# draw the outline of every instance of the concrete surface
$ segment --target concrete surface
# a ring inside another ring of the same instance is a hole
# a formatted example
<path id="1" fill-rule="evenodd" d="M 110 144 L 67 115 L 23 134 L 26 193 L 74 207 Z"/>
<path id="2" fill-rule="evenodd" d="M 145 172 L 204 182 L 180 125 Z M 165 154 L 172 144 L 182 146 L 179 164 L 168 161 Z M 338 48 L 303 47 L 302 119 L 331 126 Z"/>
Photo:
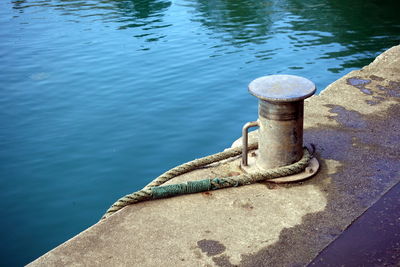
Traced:
<path id="1" fill-rule="evenodd" d="M 312 143 L 316 145 L 321 167 L 319 173 L 312 179 L 299 183 L 281 185 L 264 183 L 141 203 L 127 207 L 109 218 L 95 225 L 34 261 L 29 266 L 99 266 L 253 266 L 307 266 L 326 247 L 341 235 L 348 226 L 400 181 L 400 125 L 398 115 L 400 111 L 400 45 L 386 51 L 367 67 L 350 73 L 326 88 L 321 95 L 308 98 L 305 103 L 305 143 Z M 238 158 L 177 177 L 173 182 L 221 176 L 227 176 L 240 172 Z"/>

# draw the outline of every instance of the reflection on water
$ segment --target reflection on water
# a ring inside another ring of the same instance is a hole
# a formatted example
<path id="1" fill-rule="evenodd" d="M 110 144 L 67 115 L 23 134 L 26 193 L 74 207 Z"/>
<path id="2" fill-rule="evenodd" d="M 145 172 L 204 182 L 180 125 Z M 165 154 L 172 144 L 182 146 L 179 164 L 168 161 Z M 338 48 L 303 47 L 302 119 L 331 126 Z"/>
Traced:
<path id="1" fill-rule="evenodd" d="M 247 121 L 254 120 L 257 113 L 256 100 L 247 93 L 246 87 L 251 80 L 262 75 L 282 73 L 305 76 L 316 83 L 319 90 L 353 69 L 367 64 L 380 52 L 400 42 L 400 1 L 288 0 L 261 1 L 251 0 L 174 0 L 5 0 L 0 2 L 0 113 L 0 189 L 0 203 L 4 219 L 0 222 L 1 250 L 0 265 L 9 266 L 25 264 L 96 222 L 111 203 L 120 196 L 139 189 L 162 172 L 183 162 L 222 150 L 240 135 L 241 126 Z"/>
<path id="2" fill-rule="evenodd" d="M 233 45 L 242 46 L 251 43 L 264 43 L 274 35 L 283 34 L 290 39 L 290 51 L 295 52 L 311 46 L 330 45 L 334 49 L 327 49 L 320 58 L 341 58 L 346 61 L 341 68 L 329 68 L 330 71 L 337 72 L 342 71 L 346 68 L 352 68 L 368 63 L 377 53 L 376 47 L 389 47 L 398 42 L 400 29 L 398 11 L 400 7 L 400 1 L 364 1 L 360 0 L 354 1 L 319 1 L 315 0 L 309 1 L 290 0 L 284 1 L 257 1 L 253 0 L 239 1 L 220 0 L 216 1 L 187 0 L 188 6 L 194 9 L 192 21 L 197 22 L 214 31 L 214 36 Z M 275 55 L 274 51 L 279 50 L 279 46 L 266 49 L 266 53 L 258 52 L 257 59 L 270 59 Z M 342 47 L 338 52 L 338 43 Z"/>
<path id="3" fill-rule="evenodd" d="M 347 61 L 343 68 L 359 66 L 360 59 L 365 64 L 376 55 L 376 47 L 387 47 L 399 40 L 398 10 L 400 2 L 396 1 L 368 1 L 358 0 L 349 2 L 342 0 L 311 1 L 287 0 L 266 1 L 246 0 L 241 1 L 219 0 L 214 1 L 198 0 L 185 0 L 181 3 L 175 3 L 188 8 L 186 12 L 190 13 L 190 20 L 195 23 L 199 23 L 212 31 L 212 38 L 218 38 L 225 42 L 211 47 L 216 49 L 225 47 L 228 42 L 231 46 L 242 47 L 248 44 L 262 44 L 267 42 L 273 34 L 284 33 L 292 42 L 292 50 L 297 51 L 303 47 L 337 43 L 345 48 L 340 51 L 328 51 L 320 58 L 344 58 L 357 54 L 364 54 Z M 47 7 L 59 11 L 62 16 L 77 16 L 81 18 L 89 18 L 93 21 L 101 20 L 105 23 L 117 23 L 117 29 L 141 28 L 145 32 L 136 34 L 133 37 L 144 37 L 152 35 L 151 31 L 160 28 L 172 27 L 173 23 L 165 23 L 162 18 L 173 3 L 167 0 L 101 0 L 97 1 L 63 0 L 54 1 L 50 0 L 12 0 L 13 8 L 22 12 L 27 8 Z M 264 58 L 269 59 L 276 53 L 270 53 L 278 49 L 274 47 L 256 59 Z M 164 35 L 156 38 L 148 38 L 147 41 L 157 41 L 166 36 Z M 364 62 L 362 57 L 368 55 Z"/>
<path id="4" fill-rule="evenodd" d="M 153 23 L 157 23 L 162 22 L 163 13 L 171 6 L 171 2 L 166 0 L 104 0 L 98 1 L 94 0 L 90 1 L 70 0 L 55 1 L 47 0 L 34 1 L 24 0 L 19 0 L 17 1 L 12 1 L 14 9 L 20 10 L 22 13 L 25 8 L 42 7 L 48 7 L 53 9 L 59 11 L 61 15 L 67 16 L 71 15 L 83 18 L 93 17 L 93 21 L 100 19 L 105 22 L 114 22 L 120 24 L 118 29 L 126 29 L 132 27 L 141 27 L 150 25 Z"/>
<path id="5" fill-rule="evenodd" d="M 250 42 L 257 43 L 262 43 L 268 39 L 270 27 L 273 22 L 279 20 L 281 15 L 277 7 L 281 1 L 263 1 L 249 0 L 239 1 L 219 0 L 215 1 L 199 0 L 188 0 L 186 5 L 194 9 L 192 21 L 199 22 L 206 27 L 214 31 L 225 41 L 227 41 L 234 45 L 240 46 Z"/>
<path id="6" fill-rule="evenodd" d="M 349 1 L 339 0 L 319 1 L 315 0 L 309 1 L 292 0 L 290 6 L 290 11 L 305 20 L 293 22 L 293 31 L 306 32 L 312 29 L 330 34 L 319 39 L 317 43 L 311 45 L 340 43 L 344 48 L 339 51 L 328 51 L 320 58 L 350 58 L 341 66 L 344 68 L 351 68 L 358 67 L 369 63 L 371 58 L 376 57 L 377 47 L 389 47 L 399 42 L 399 18 L 398 11 L 400 7 L 400 1 L 367 1 L 361 0 Z"/>

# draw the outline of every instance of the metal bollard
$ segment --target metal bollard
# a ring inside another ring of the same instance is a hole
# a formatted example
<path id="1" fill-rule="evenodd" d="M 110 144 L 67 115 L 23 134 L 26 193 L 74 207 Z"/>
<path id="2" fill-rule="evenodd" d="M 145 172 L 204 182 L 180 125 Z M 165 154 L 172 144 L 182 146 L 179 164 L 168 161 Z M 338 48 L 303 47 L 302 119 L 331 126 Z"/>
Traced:
<path id="1" fill-rule="evenodd" d="M 243 128 L 243 136 L 242 134 L 243 145 L 242 166 L 244 170 L 249 170 L 251 164 L 248 163 L 247 140 L 247 132 L 249 127 L 259 126 L 258 137 L 259 145 L 253 166 L 258 171 L 289 165 L 301 159 L 303 152 L 303 121 L 304 99 L 314 94 L 316 90 L 314 83 L 309 80 L 302 77 L 291 75 L 272 75 L 258 78 L 252 81 L 249 85 L 249 92 L 259 99 L 259 117 L 257 122 L 247 123 Z"/>

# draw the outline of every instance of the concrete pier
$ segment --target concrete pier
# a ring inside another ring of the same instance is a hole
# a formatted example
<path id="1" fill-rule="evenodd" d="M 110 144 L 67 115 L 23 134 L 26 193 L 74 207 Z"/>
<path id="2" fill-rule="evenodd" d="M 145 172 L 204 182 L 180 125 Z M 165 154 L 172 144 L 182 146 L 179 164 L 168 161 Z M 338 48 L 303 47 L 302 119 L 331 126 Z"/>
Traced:
<path id="1" fill-rule="evenodd" d="M 305 100 L 304 121 L 304 144 L 311 143 L 316 145 L 317 156 L 321 164 L 320 171 L 312 179 L 297 183 L 283 184 L 261 183 L 215 191 L 145 202 L 129 206 L 107 219 L 98 223 L 34 261 L 28 266 L 227 266 L 288 266 L 323 265 L 323 259 L 316 257 L 324 250 L 324 258 L 329 258 L 330 245 L 341 238 L 346 228 L 359 222 L 358 218 L 369 209 L 400 181 L 400 46 L 395 46 L 377 57 L 374 62 L 360 70 L 351 72 L 326 88 L 320 95 Z M 229 176 L 240 172 L 240 158 L 231 160 L 189 173 L 172 180 L 168 184 L 192 180 Z M 400 250 L 400 219 L 390 221 L 396 225 L 398 241 L 393 243 L 392 252 L 383 260 L 388 266 L 400 264 L 399 254 Z M 375 227 L 384 228 L 383 222 Z M 371 265 L 383 263 L 378 260 Z M 239 136 L 241 125 L 237 125 Z M 249 138 L 255 138 L 254 131 Z"/>

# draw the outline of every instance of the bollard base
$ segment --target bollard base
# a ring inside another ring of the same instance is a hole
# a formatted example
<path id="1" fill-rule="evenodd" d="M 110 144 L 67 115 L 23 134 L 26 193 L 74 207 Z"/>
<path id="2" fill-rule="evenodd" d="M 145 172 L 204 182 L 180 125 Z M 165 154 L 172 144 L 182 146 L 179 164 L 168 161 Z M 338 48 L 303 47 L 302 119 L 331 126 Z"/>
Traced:
<path id="1" fill-rule="evenodd" d="M 311 178 L 311 177 L 317 173 L 320 165 L 318 161 L 314 156 L 310 161 L 308 165 L 303 172 L 298 173 L 293 175 L 267 180 L 267 182 L 276 183 L 285 183 L 296 182 Z M 250 155 L 248 159 L 248 165 L 244 167 L 241 163 L 240 169 L 241 168 L 243 172 L 251 174 L 254 173 L 259 173 L 265 171 L 257 166 L 256 164 L 257 154 L 257 150 L 249 152 Z"/>

